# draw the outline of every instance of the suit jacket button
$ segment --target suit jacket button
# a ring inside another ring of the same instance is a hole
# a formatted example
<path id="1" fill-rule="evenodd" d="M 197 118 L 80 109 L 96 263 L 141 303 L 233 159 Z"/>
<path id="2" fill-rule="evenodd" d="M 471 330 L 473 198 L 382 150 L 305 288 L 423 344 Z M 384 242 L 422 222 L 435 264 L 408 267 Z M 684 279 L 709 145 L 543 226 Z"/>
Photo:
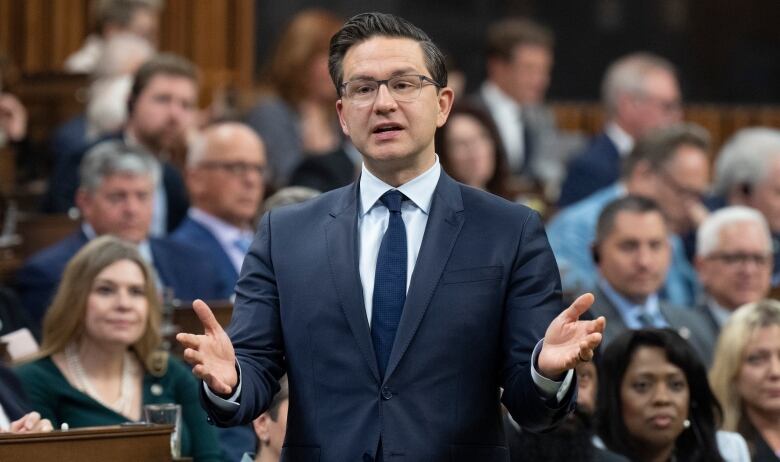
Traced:
<path id="1" fill-rule="evenodd" d="M 383 400 L 389 400 L 393 397 L 393 393 L 391 389 L 388 387 L 383 387 L 381 391 L 381 395 Z"/>

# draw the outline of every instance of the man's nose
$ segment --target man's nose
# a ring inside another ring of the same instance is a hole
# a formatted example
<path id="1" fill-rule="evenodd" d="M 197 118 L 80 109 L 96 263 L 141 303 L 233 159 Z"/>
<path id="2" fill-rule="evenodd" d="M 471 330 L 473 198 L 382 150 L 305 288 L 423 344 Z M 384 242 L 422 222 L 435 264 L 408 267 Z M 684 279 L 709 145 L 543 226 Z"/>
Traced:
<path id="1" fill-rule="evenodd" d="M 374 102 L 374 107 L 375 111 L 380 113 L 382 112 L 393 111 L 397 107 L 397 103 L 386 84 L 380 84 L 377 89 L 377 93 L 376 98 Z"/>

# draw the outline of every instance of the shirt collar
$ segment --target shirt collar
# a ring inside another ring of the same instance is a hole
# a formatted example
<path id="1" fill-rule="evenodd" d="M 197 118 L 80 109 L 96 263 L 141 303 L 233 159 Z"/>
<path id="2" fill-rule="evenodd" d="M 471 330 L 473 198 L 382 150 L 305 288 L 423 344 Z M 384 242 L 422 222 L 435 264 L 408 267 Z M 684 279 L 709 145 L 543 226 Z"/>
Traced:
<path id="1" fill-rule="evenodd" d="M 376 203 L 383 194 L 389 190 L 396 189 L 402 193 L 418 207 L 423 213 L 428 214 L 433 195 L 441 173 L 441 169 L 438 157 L 436 155 L 434 165 L 422 174 L 402 185 L 397 188 L 392 187 L 373 175 L 366 167 L 364 162 L 359 183 L 360 189 L 360 217 L 365 216 Z"/>
<path id="2" fill-rule="evenodd" d="M 497 86 L 494 82 L 488 80 L 483 83 L 481 90 L 482 96 L 487 106 L 502 113 L 520 114 L 521 106 L 516 101 Z"/>
<path id="3" fill-rule="evenodd" d="M 706 298 L 706 305 L 717 325 L 721 327 L 725 324 L 733 312 L 724 307 L 715 300 L 712 296 L 708 295 Z"/>
<path id="4" fill-rule="evenodd" d="M 231 243 L 240 238 L 252 237 L 252 231 L 247 229 L 242 229 L 224 221 L 217 217 L 196 207 L 191 207 L 188 211 L 188 216 L 193 220 L 207 228 L 220 242 L 227 243 Z"/>
<path id="5" fill-rule="evenodd" d="M 636 303 L 627 299 L 613 288 L 609 282 L 602 277 L 599 277 L 599 286 L 607 298 L 611 301 L 626 323 L 628 328 L 637 328 L 639 323 L 638 316 L 643 313 L 649 315 L 657 325 L 662 317 L 660 312 L 659 303 L 657 292 L 652 293 L 641 303 Z"/>
<path id="6" fill-rule="evenodd" d="M 630 135 L 614 121 L 606 124 L 605 133 L 616 146 L 621 157 L 625 156 L 633 149 L 634 143 L 634 138 Z"/>

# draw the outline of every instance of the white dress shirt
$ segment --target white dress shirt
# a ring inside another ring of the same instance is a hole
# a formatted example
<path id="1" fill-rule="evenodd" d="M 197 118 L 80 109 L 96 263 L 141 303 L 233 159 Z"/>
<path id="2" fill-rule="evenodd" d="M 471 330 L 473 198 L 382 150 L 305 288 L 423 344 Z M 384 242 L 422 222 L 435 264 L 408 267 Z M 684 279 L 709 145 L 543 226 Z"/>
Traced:
<path id="1" fill-rule="evenodd" d="M 10 429 L 10 420 L 8 416 L 4 410 L 2 405 L 0 405 L 0 432 L 5 431 L 9 431 Z"/>
<path id="2" fill-rule="evenodd" d="M 196 207 L 191 207 L 188 211 L 189 218 L 205 227 L 217 240 L 228 256 L 237 273 L 240 273 L 242 263 L 246 253 L 236 245 L 236 241 L 243 239 L 247 239 L 251 242 L 253 235 L 252 230 L 239 228 L 216 217 Z"/>
<path id="3" fill-rule="evenodd" d="M 481 95 L 497 127 L 506 152 L 507 159 L 512 171 L 518 171 L 523 165 L 525 156 L 524 149 L 524 136 L 522 114 L 522 108 L 512 97 L 503 92 L 498 86 L 488 80 L 483 83 L 481 90 Z"/>
<path id="4" fill-rule="evenodd" d="M 633 148 L 635 142 L 632 136 L 627 133 L 624 129 L 614 122 L 608 122 L 605 127 L 605 133 L 615 145 L 621 158 L 623 158 L 627 156 Z"/>

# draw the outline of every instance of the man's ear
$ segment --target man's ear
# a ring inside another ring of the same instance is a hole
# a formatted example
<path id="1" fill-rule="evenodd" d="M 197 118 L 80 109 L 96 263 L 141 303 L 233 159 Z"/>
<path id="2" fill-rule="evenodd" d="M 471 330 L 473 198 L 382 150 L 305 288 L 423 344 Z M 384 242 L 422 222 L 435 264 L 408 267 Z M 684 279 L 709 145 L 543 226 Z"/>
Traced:
<path id="1" fill-rule="evenodd" d="M 267 413 L 264 413 L 252 421 L 253 430 L 259 442 L 267 442 L 269 435 L 268 422 L 269 418 Z"/>
<path id="2" fill-rule="evenodd" d="M 343 112 L 344 108 L 343 107 L 343 103 L 340 97 L 336 102 L 336 108 L 341 128 L 345 136 L 349 137 L 350 135 L 348 126 L 345 120 Z"/>
<path id="3" fill-rule="evenodd" d="M 454 92 L 450 87 L 445 87 L 440 89 L 437 96 L 438 99 L 439 111 L 437 115 L 437 127 L 443 126 L 447 119 L 452 107 L 455 97 Z"/>

